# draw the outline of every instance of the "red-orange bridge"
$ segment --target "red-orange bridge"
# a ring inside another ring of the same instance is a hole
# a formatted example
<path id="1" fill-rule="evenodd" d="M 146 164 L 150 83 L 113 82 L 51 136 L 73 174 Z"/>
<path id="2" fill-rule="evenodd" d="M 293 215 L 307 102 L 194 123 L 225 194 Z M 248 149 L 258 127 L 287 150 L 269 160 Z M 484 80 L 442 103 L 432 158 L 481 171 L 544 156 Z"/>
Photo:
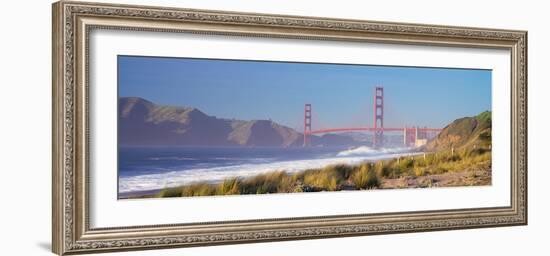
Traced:
<path id="1" fill-rule="evenodd" d="M 443 129 L 439 128 L 417 127 L 402 127 L 398 128 L 392 127 L 384 127 L 384 96 L 383 87 L 375 87 L 373 107 L 374 107 L 374 126 L 372 127 L 333 128 L 323 129 L 316 130 L 312 129 L 312 104 L 305 104 L 304 111 L 304 146 L 308 146 L 311 145 L 311 140 L 310 135 L 327 133 L 350 132 L 373 132 L 373 147 L 381 147 L 384 143 L 384 132 L 403 132 L 403 144 L 406 146 L 412 146 L 421 144 L 427 141 L 429 133 L 438 133 Z"/>

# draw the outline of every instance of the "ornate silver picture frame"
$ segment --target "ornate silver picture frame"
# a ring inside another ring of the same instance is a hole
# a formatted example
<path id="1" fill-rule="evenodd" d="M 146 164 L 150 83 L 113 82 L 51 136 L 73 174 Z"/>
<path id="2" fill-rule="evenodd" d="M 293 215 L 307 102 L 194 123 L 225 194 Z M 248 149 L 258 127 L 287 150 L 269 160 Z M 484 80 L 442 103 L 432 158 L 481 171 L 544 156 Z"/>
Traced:
<path id="1" fill-rule="evenodd" d="M 52 62 L 53 82 L 53 131 L 52 192 L 53 200 L 52 239 L 53 251 L 59 255 L 96 252 L 243 243 L 367 235 L 522 225 L 527 225 L 527 31 L 521 31 L 353 20 L 200 10 L 61 1 L 53 4 L 53 58 Z M 94 143 L 90 103 L 95 94 L 90 93 L 90 66 L 94 59 L 90 57 L 91 32 L 99 30 L 156 32 L 160 38 L 167 33 L 184 33 L 202 35 L 238 36 L 242 38 L 271 38 L 301 40 L 305 43 L 313 41 L 371 43 L 410 46 L 447 47 L 507 50 L 510 54 L 509 77 L 510 111 L 509 136 L 510 141 L 509 184 L 509 205 L 468 208 L 308 216 L 282 218 L 240 219 L 221 221 L 187 222 L 183 219 L 179 222 L 169 224 L 93 227 L 94 205 L 90 187 L 99 180 L 91 180 L 90 145 Z"/>

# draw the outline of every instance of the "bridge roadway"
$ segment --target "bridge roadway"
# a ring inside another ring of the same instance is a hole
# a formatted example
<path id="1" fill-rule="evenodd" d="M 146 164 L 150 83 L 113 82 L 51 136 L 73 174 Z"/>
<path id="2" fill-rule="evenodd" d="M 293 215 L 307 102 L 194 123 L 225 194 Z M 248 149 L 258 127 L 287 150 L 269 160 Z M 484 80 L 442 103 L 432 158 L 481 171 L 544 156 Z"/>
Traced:
<path id="1" fill-rule="evenodd" d="M 356 127 L 354 128 L 335 128 L 323 129 L 319 130 L 307 131 L 307 134 L 334 133 L 332 132 L 351 132 L 355 131 L 372 132 L 376 130 L 381 130 L 385 132 L 405 131 L 404 130 L 404 129 L 411 130 L 417 129 L 413 127 L 407 128 L 388 128 L 384 127 L 384 128 L 365 127 Z M 425 132 L 439 132 L 443 129 L 439 128 L 420 128 L 419 126 L 418 131 Z"/>

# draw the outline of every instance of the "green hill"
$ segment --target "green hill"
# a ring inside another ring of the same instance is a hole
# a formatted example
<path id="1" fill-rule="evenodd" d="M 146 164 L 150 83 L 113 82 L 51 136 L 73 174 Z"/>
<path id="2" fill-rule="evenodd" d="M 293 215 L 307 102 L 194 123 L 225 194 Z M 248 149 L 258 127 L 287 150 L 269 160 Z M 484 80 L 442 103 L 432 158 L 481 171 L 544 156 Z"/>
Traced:
<path id="1" fill-rule="evenodd" d="M 425 146 L 428 151 L 437 151 L 448 150 L 452 148 L 456 149 L 471 148 L 491 148 L 491 130 L 492 126 L 491 111 L 485 111 L 473 117 L 466 117 L 458 119 L 454 121 L 443 129 L 436 138 L 432 140 Z"/>

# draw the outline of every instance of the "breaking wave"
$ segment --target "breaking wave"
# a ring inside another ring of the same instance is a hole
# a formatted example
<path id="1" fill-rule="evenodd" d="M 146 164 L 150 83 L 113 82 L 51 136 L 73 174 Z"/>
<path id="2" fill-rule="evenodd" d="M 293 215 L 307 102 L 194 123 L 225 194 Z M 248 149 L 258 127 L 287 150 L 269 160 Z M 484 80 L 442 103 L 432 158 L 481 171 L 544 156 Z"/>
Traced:
<path id="1" fill-rule="evenodd" d="M 411 152 L 413 148 L 402 147 L 404 148 L 383 148 L 377 149 L 366 146 L 363 146 L 351 149 L 342 151 L 337 154 L 337 156 L 369 156 L 376 155 L 391 154 L 395 154 Z"/>

